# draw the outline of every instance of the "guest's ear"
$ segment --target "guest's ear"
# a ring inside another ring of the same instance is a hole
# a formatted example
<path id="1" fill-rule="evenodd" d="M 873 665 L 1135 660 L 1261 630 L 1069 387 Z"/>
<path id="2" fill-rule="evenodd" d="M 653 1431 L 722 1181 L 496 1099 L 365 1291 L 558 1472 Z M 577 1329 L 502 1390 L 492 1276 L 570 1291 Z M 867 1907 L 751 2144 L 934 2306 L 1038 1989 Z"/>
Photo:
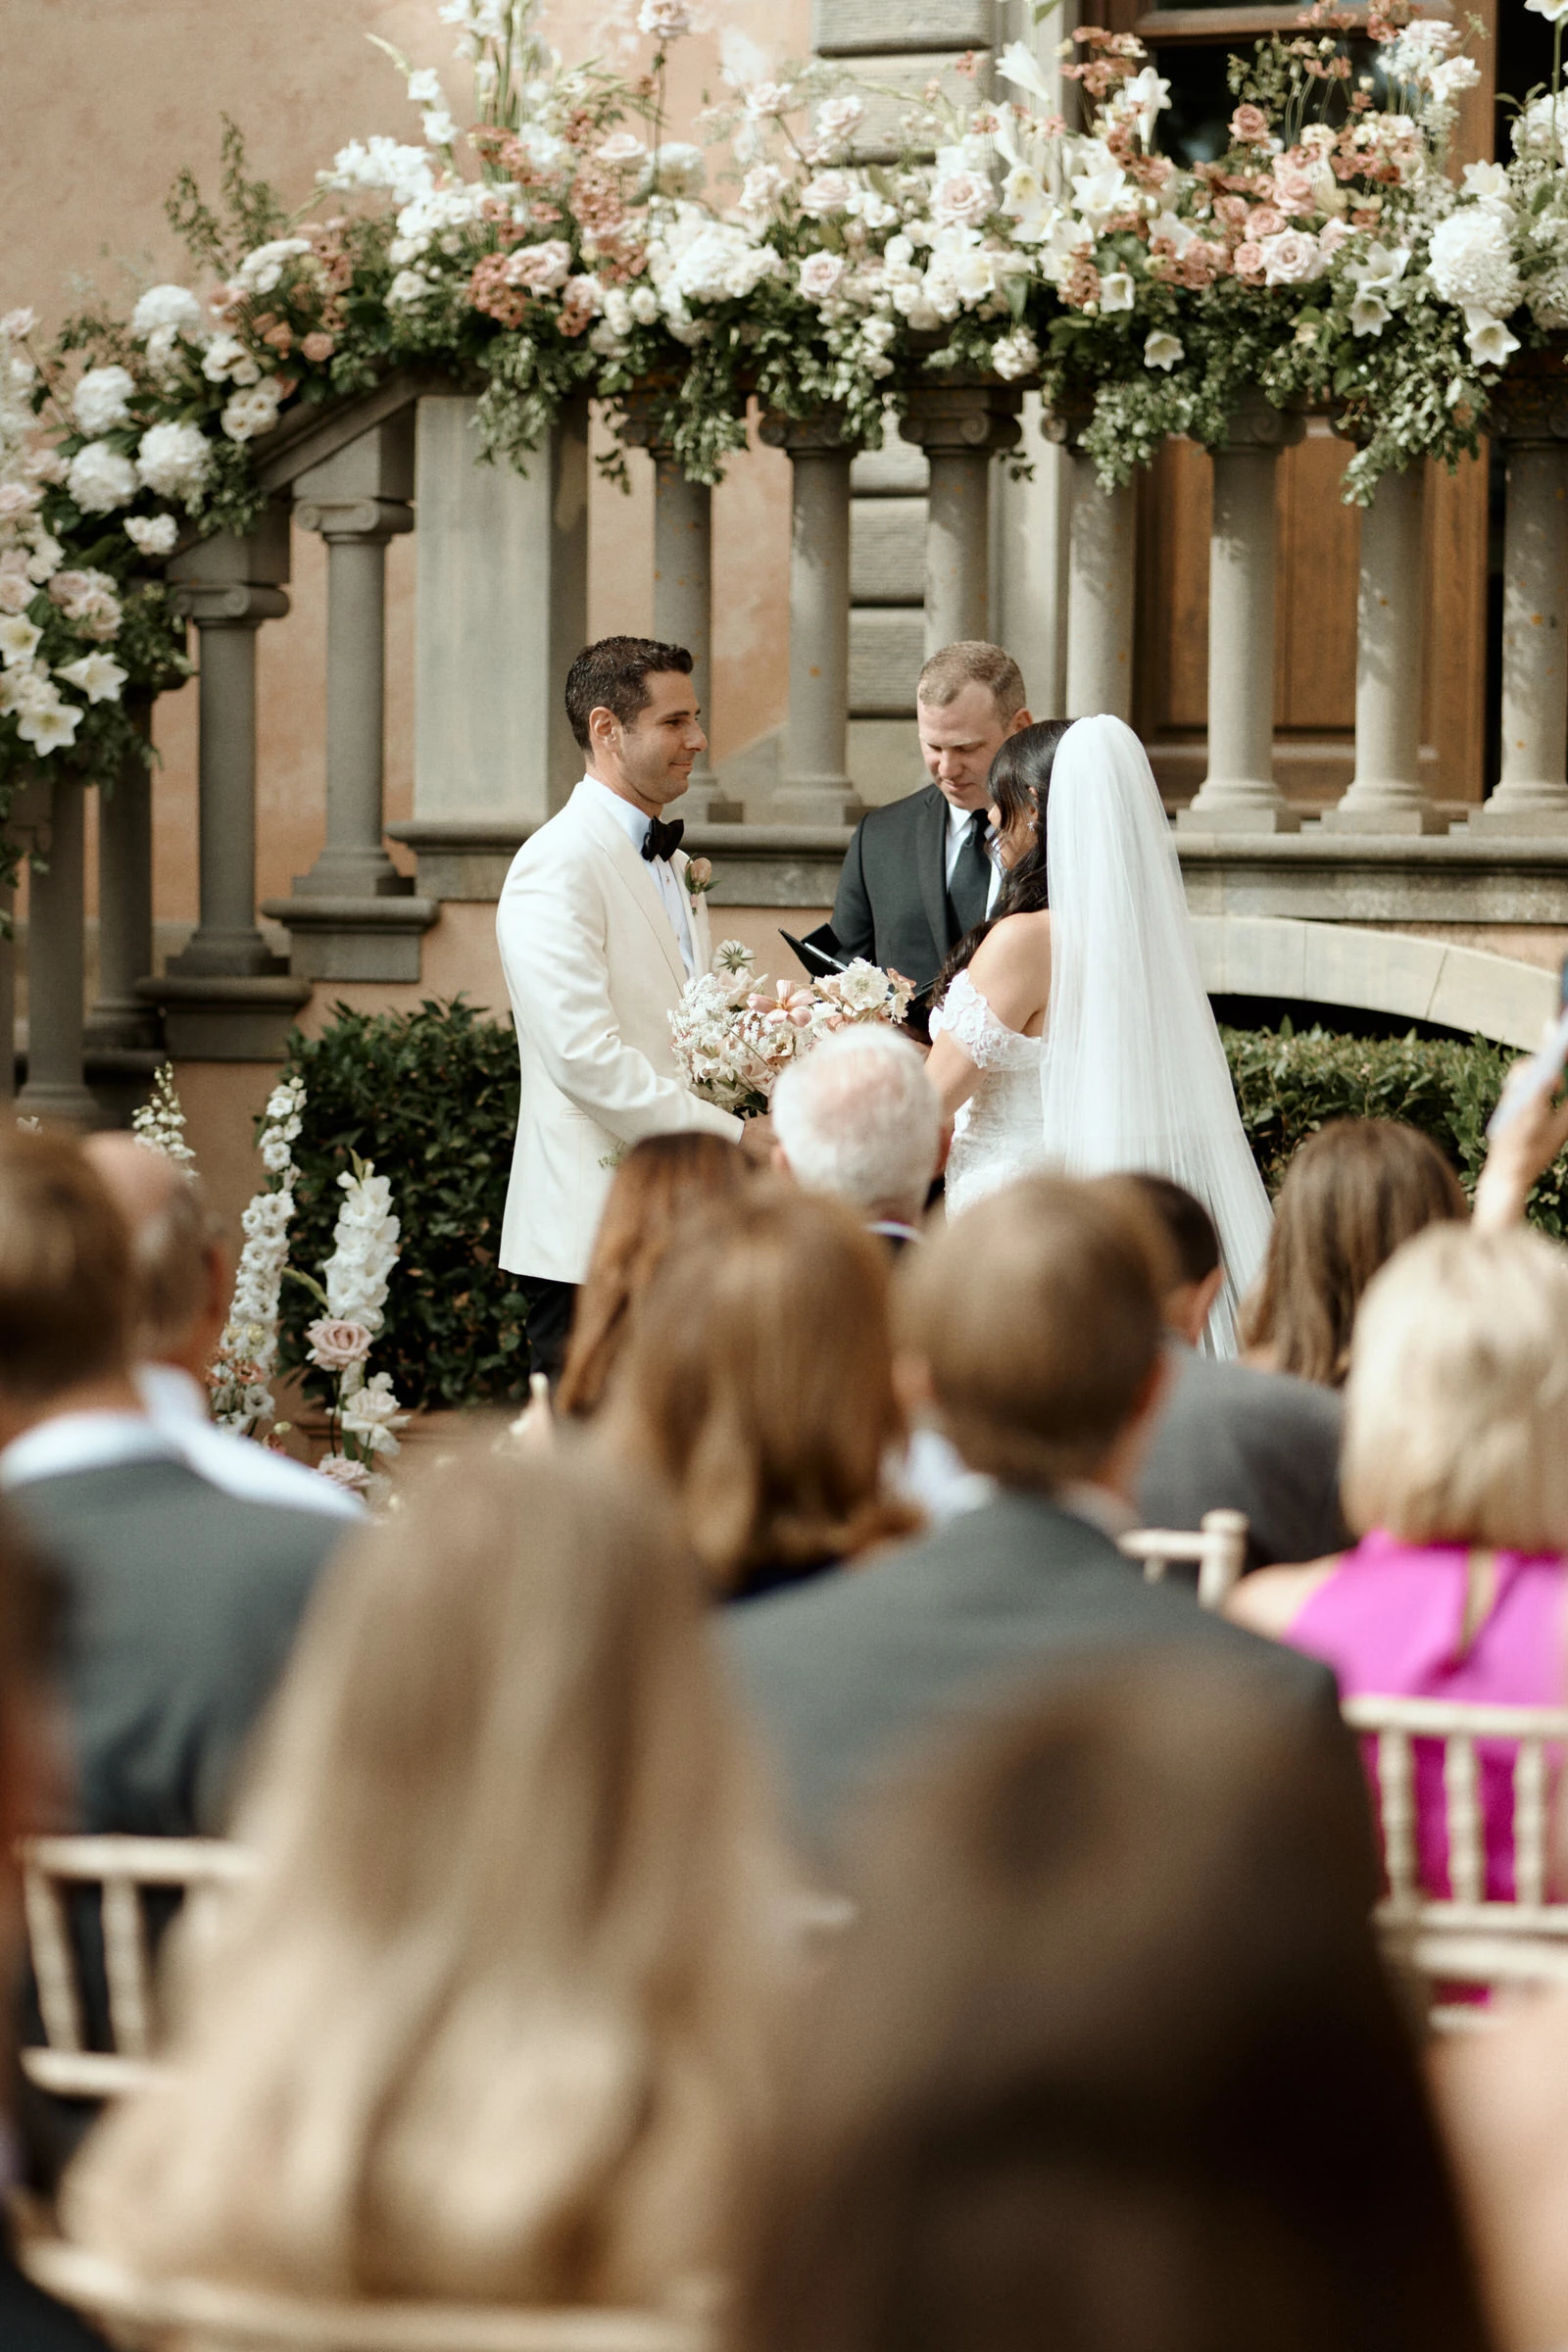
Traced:
<path id="1" fill-rule="evenodd" d="M 1019 733 L 1035 723 L 1028 710 L 1024 708 L 1019 710 L 1014 715 L 1007 732 L 1013 734 Z"/>

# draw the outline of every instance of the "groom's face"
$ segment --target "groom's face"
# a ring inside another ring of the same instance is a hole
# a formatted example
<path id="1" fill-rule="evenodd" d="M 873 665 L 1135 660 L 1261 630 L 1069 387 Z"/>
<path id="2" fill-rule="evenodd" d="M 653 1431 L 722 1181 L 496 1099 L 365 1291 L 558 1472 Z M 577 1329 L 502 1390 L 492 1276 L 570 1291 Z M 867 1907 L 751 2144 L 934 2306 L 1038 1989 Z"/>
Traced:
<path id="1" fill-rule="evenodd" d="M 1030 720 L 1026 710 L 1004 720 L 999 713 L 990 686 L 971 680 L 950 704 L 939 707 L 917 702 L 917 723 L 922 756 L 931 778 L 951 806 L 970 812 L 986 807 L 986 786 L 991 763 L 1003 741 Z"/>
<path id="2" fill-rule="evenodd" d="M 651 814 L 686 793 L 695 760 L 708 746 L 700 721 L 693 678 L 678 672 L 653 672 L 644 681 L 650 701 L 629 724 L 620 722 L 608 710 L 595 710 L 588 720 L 598 770 L 604 780 Z"/>

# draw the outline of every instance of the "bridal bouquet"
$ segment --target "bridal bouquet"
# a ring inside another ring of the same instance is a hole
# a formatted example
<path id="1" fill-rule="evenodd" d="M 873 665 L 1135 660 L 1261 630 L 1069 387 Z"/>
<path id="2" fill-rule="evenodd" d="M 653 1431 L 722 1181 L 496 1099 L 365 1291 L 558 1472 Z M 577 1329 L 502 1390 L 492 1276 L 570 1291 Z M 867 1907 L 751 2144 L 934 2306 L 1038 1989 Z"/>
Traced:
<path id="1" fill-rule="evenodd" d="M 719 945 L 710 971 L 688 982 L 670 1021 L 676 1062 L 693 1093 L 742 1117 L 763 1113 L 780 1071 L 826 1034 L 849 1024 L 874 1020 L 896 1023 L 903 1019 L 912 993 L 911 984 L 863 959 L 856 959 L 841 973 L 796 982 L 784 978 L 769 986 L 765 975 L 757 975 L 753 953 L 737 940 Z"/>

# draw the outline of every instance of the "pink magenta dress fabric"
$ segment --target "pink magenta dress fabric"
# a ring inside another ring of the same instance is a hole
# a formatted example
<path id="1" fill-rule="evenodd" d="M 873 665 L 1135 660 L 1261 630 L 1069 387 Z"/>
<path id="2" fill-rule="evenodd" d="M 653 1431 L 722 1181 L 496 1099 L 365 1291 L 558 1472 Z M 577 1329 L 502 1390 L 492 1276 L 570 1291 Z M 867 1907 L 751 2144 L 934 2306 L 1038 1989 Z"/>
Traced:
<path id="1" fill-rule="evenodd" d="M 1286 1637 L 1291 1645 L 1327 1662 L 1337 1672 L 1342 1697 L 1374 1694 L 1437 1698 L 1459 1703 L 1560 1706 L 1568 1695 L 1568 1645 L 1564 1637 L 1568 1564 L 1559 1556 L 1496 1552 L 1496 1594 L 1492 1610 L 1462 1653 L 1469 1552 L 1466 1546 L 1413 1547 L 1376 1531 L 1363 1540 L 1299 1610 Z M 1513 1744 L 1479 1742 L 1489 1899 L 1513 1899 L 1512 1800 Z M 1415 1744 L 1419 1857 L 1423 1884 L 1432 1895 L 1449 1894 L 1442 1742 L 1420 1740 Z M 1374 1742 L 1363 1741 L 1364 1762 L 1375 1777 Z"/>

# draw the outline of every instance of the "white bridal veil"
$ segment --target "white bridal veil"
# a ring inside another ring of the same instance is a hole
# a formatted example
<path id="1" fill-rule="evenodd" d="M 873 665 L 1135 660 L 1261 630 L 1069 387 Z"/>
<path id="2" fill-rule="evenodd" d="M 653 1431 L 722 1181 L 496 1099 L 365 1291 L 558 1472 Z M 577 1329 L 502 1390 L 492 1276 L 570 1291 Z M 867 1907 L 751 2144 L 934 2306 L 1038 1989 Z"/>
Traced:
<path id="1" fill-rule="evenodd" d="M 1103 715 L 1076 720 L 1056 747 L 1048 799 L 1047 845 L 1052 935 L 1052 982 L 1042 1077 L 1045 1145 L 1049 1163 L 1076 1176 L 1142 1170 L 1167 1175 L 1204 1201 L 1218 1231 L 1227 1277 L 1208 1325 L 1208 1347 L 1222 1356 L 1235 1353 L 1237 1309 L 1260 1265 L 1270 1231 L 1271 1209 L 1241 1125 L 1227 1064 L 1200 970 L 1173 839 L 1144 747 L 1124 721 Z"/>

